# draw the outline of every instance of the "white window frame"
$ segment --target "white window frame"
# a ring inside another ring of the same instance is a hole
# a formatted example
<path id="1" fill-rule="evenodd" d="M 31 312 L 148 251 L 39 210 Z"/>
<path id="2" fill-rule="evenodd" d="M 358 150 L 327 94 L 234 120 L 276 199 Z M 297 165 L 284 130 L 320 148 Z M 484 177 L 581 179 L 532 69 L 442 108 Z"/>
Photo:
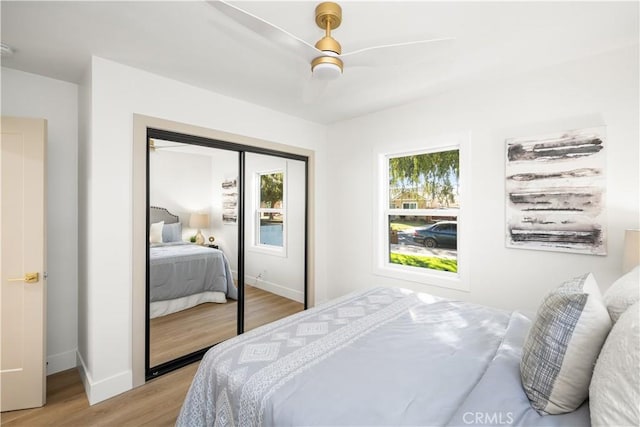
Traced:
<path id="1" fill-rule="evenodd" d="M 287 187 L 287 173 L 286 167 L 276 169 L 256 172 L 254 176 L 253 224 L 252 228 L 253 232 L 251 250 L 267 254 L 285 257 L 287 256 Z M 266 175 L 276 174 L 283 173 L 283 189 L 282 208 L 263 208 L 260 206 L 261 198 L 261 176 Z M 260 219 L 262 213 L 278 213 L 282 215 L 283 225 L 283 235 L 282 246 L 275 246 L 260 243 Z"/>
<path id="2" fill-rule="evenodd" d="M 394 144 L 394 150 L 390 151 L 383 148 L 374 149 L 374 180 L 375 184 L 374 195 L 373 247 L 373 271 L 375 275 L 468 292 L 470 291 L 468 276 L 469 268 L 468 259 L 469 237 L 466 229 L 466 217 L 469 210 L 468 202 L 470 191 L 470 182 L 467 178 L 470 152 L 469 133 L 453 134 L 407 144 Z M 389 197 L 389 172 L 388 163 L 391 158 L 453 150 L 459 150 L 459 162 L 458 201 L 460 207 L 457 212 L 457 273 L 390 263 L 389 258 L 390 246 L 389 215 L 426 216 L 452 216 L 451 210 L 445 209 L 391 209 Z"/>

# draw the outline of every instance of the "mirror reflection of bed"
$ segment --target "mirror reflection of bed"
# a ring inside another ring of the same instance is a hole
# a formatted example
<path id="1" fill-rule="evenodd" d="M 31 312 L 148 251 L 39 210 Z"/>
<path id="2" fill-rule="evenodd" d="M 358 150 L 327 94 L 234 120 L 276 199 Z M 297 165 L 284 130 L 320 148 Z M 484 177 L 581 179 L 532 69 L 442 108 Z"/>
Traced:
<path id="1" fill-rule="evenodd" d="M 212 340 L 222 340 L 235 335 L 236 321 L 234 313 L 230 311 L 226 301 L 235 301 L 238 297 L 237 287 L 234 283 L 228 259 L 221 250 L 184 241 L 181 219 L 164 208 L 151 206 L 149 210 L 150 225 L 149 270 L 150 364 L 154 366 L 205 347 L 211 344 Z M 226 306 L 226 316 L 219 310 L 213 311 L 218 304 Z M 206 325 L 217 325 L 207 329 Z"/>
<path id="2" fill-rule="evenodd" d="M 200 349 L 225 340 L 236 335 L 237 301 L 229 299 L 224 304 L 212 303 L 206 303 L 175 313 L 151 319 L 150 324 L 150 366 L 155 366 Z M 251 310 L 245 314 L 245 330 L 250 330 L 262 325 L 303 310 L 303 304 L 262 290 L 249 285 L 245 285 L 245 303 L 251 306 Z"/>
<path id="3" fill-rule="evenodd" d="M 238 249 L 237 202 L 238 152 L 169 141 L 152 140 L 154 145 L 149 152 L 149 345 L 149 368 L 160 365 L 223 341 L 236 335 L 238 330 Z M 244 325 L 246 331 L 303 310 L 303 294 L 292 297 L 279 291 L 271 292 L 266 279 L 276 273 L 271 267 L 282 261 L 282 255 L 274 263 L 264 254 L 251 254 L 245 250 Z M 283 160 L 261 155 L 247 156 L 246 181 L 253 181 L 257 170 L 271 170 Z M 260 187 L 247 184 L 246 200 L 253 200 Z M 304 271 L 304 260 L 292 252 L 291 261 L 302 263 L 295 270 Z M 247 218 L 247 231 L 251 230 L 252 219 Z M 294 239 L 300 239 L 304 246 L 304 236 L 300 233 Z M 299 204 L 304 206 L 304 192 Z M 299 275 L 301 288 L 304 275 Z"/>

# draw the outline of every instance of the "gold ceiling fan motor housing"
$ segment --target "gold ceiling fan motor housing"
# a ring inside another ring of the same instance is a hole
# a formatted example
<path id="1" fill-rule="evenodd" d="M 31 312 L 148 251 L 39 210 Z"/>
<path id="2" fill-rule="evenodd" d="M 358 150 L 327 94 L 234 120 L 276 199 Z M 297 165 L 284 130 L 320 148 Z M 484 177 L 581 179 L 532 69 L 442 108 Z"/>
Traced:
<path id="1" fill-rule="evenodd" d="M 316 17 L 315 20 L 317 25 L 326 32 L 324 37 L 315 44 L 316 48 L 328 54 L 328 55 L 315 58 L 311 63 L 312 72 L 318 64 L 330 64 L 339 67 L 341 73 L 343 69 L 343 62 L 338 56 L 342 52 L 340 44 L 331 36 L 331 30 L 338 28 L 342 20 L 342 10 L 340 6 L 333 2 L 322 2 L 316 8 L 315 13 Z"/>

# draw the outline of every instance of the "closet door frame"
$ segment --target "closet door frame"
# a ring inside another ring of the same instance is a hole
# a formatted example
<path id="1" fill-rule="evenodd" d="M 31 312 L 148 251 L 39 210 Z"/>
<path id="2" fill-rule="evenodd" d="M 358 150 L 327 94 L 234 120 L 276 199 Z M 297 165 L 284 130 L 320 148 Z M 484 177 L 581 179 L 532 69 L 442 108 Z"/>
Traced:
<path id="1" fill-rule="evenodd" d="M 237 336 L 244 332 L 244 323 L 245 303 L 244 299 L 245 253 L 245 222 L 246 217 L 245 200 L 246 185 L 245 174 L 245 167 L 246 153 L 253 153 L 300 161 L 304 163 L 305 174 L 304 223 L 304 310 L 308 308 L 308 270 L 309 226 L 309 156 L 268 148 L 227 141 L 219 139 L 189 134 L 148 126 L 146 130 L 146 169 L 145 173 L 146 207 L 146 238 L 145 243 L 149 241 L 149 232 L 150 220 L 149 216 L 150 196 L 150 151 L 148 147 L 151 139 L 159 139 L 181 143 L 231 151 L 238 153 L 238 268 Z M 145 342 L 144 363 L 145 380 L 147 381 L 200 360 L 209 349 L 218 343 L 182 356 L 155 366 L 150 366 L 150 358 L 149 279 L 149 247 L 146 243 L 145 268 Z"/>

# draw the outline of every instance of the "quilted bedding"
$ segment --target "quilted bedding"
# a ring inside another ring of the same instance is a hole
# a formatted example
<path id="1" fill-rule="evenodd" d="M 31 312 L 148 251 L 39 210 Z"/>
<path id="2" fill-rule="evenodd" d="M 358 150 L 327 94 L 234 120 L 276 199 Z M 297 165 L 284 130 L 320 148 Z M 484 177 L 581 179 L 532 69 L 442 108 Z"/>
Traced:
<path id="1" fill-rule="evenodd" d="M 520 383 L 519 366 L 522 345 L 531 321 L 521 314 L 394 288 L 375 288 L 338 299 L 251 331 L 213 347 L 205 356 L 193 381 L 177 421 L 178 426 L 395 426 L 406 425 L 439 426 L 493 425 L 538 426 L 590 426 L 589 411 L 586 403 L 575 412 L 563 415 L 542 417 L 532 409 Z"/>

